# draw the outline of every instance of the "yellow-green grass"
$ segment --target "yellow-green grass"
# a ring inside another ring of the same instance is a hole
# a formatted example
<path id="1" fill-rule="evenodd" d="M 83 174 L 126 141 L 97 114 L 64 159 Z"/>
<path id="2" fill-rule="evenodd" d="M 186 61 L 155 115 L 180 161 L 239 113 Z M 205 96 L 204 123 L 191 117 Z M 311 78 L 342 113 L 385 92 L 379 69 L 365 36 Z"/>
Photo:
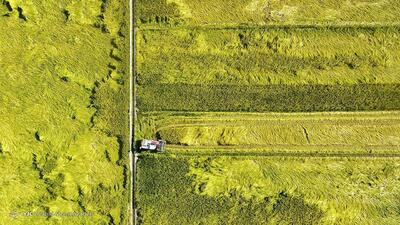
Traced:
<path id="1" fill-rule="evenodd" d="M 400 185 L 399 181 L 400 159 L 365 158 L 321 158 L 287 157 L 283 158 L 253 157 L 219 157 L 215 156 L 203 157 L 164 156 L 142 155 L 138 164 L 138 189 L 137 194 L 139 218 L 142 224 L 222 224 L 226 223 L 249 224 L 398 224 L 399 218 L 398 210 Z"/>
<path id="2" fill-rule="evenodd" d="M 128 108 L 127 81 L 129 40 L 124 37 L 130 36 L 127 29 L 127 3 L 123 1 L 78 1 L 74 0 L 58 1 L 37 0 L 33 1 L 8 0 L 0 4 L 0 181 L 0 224 L 126 224 L 128 200 L 127 167 L 127 125 L 126 121 Z M 23 216 L 24 212 L 44 213 L 49 212 L 92 212 L 94 217 Z M 11 212 L 16 212 L 16 219 L 10 216 Z"/>
<path id="3" fill-rule="evenodd" d="M 356 28 L 320 27 L 318 28 L 261 28 L 144 30 L 138 30 L 136 77 L 137 83 L 138 107 L 144 111 L 249 111 L 262 112 L 325 111 L 400 110 L 399 74 L 400 70 L 400 59 L 397 53 L 400 49 L 399 32 L 397 27 L 373 28 Z"/>
<path id="4" fill-rule="evenodd" d="M 400 84 L 400 58 L 398 54 L 400 50 L 399 28 L 249 28 L 239 28 L 237 29 L 215 29 L 139 30 L 137 38 L 137 80 L 140 85 L 169 84 L 200 84 L 217 85 L 221 84 L 240 85 L 325 84 L 329 85 L 346 84 Z"/>
<path id="5" fill-rule="evenodd" d="M 167 152 L 188 152 L 196 150 L 198 152 L 288 152 L 331 153 L 400 153 L 400 112 L 394 111 L 392 112 L 355 112 L 347 113 L 343 112 L 321 113 L 183 113 L 175 112 L 144 113 L 139 115 L 139 125 L 137 129 L 136 138 L 161 138 L 168 142 Z"/>
<path id="6" fill-rule="evenodd" d="M 170 26 L 183 25 L 206 25 L 247 24 L 366 24 L 389 24 L 399 22 L 400 10 L 400 5 L 398 1 L 394 0 L 371 0 L 367 1 L 359 0 L 348 1 L 344 0 L 327 0 L 323 1 L 313 0 L 288 0 L 282 1 L 260 0 L 231 0 L 227 1 L 223 0 L 136 0 L 136 6 L 135 10 L 136 22 L 137 26 L 150 25 L 166 25 Z"/>

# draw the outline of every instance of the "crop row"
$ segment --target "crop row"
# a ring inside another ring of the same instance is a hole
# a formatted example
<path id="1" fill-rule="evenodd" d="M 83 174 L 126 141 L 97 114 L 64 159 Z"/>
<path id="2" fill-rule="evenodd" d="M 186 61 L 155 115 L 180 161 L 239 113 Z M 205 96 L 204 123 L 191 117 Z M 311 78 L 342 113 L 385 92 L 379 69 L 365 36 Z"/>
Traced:
<path id="1" fill-rule="evenodd" d="M 138 98 L 137 103 L 141 111 L 236 111 L 259 112 L 299 112 L 303 111 L 307 112 L 318 111 L 359 111 L 400 110 L 400 85 L 370 85 L 366 84 L 354 85 L 268 85 L 264 86 L 238 85 L 197 85 L 175 84 L 154 84 L 152 85 L 143 85 L 138 87 Z"/>
<path id="2" fill-rule="evenodd" d="M 293 29 L 279 28 L 242 28 L 240 29 L 191 29 L 169 30 L 140 30 L 138 37 L 137 79 L 139 84 L 168 83 L 203 84 L 248 84 L 252 85 L 281 84 L 375 84 L 400 83 L 400 58 L 397 54 L 400 50 L 399 28 L 297 28 Z"/>
<path id="3" fill-rule="evenodd" d="M 301 158 L 215 157 L 204 157 L 160 156 L 144 155 L 139 158 L 138 167 L 137 205 L 140 213 L 139 219 L 142 224 L 219 224 L 223 223 L 254 224 L 358 224 L 366 223 L 377 224 L 393 224 L 400 219 L 398 212 L 398 194 L 400 190 L 400 161 L 396 159 L 383 159 L 373 158 L 369 159 L 347 158 L 339 160 L 335 158 Z"/>
<path id="4" fill-rule="evenodd" d="M 398 0 L 376 1 L 372 1 L 354 0 L 350 2 L 345 0 L 330 0 L 326 1 L 304 0 L 268 1 L 270 0 L 231 0 L 229 1 L 221 0 L 137 0 L 135 9 L 137 25 L 196 25 L 219 24 L 274 24 L 323 23 L 335 24 L 346 23 L 388 23 L 399 22 L 400 10 L 399 12 L 400 4 Z"/>

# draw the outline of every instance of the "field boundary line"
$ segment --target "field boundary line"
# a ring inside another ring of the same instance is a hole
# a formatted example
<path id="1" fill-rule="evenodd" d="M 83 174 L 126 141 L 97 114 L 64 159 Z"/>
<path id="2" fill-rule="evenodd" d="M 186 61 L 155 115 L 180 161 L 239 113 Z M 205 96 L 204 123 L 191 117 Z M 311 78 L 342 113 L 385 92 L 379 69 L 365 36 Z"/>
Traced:
<path id="1" fill-rule="evenodd" d="M 173 26 L 169 25 L 163 26 L 152 26 L 154 25 L 134 26 L 141 30 L 177 30 L 213 30 L 225 30 L 234 29 L 232 30 L 241 29 L 286 29 L 290 28 L 291 29 L 329 29 L 364 29 L 393 28 L 400 29 L 400 23 L 369 23 L 361 24 L 363 23 L 333 24 L 329 24 L 319 23 L 311 24 L 304 23 L 306 24 L 226 24 L 212 25 L 214 24 L 206 25 L 193 25 Z"/>
<path id="2" fill-rule="evenodd" d="M 244 157 L 248 156 L 265 157 L 282 157 L 305 158 L 400 158 L 400 153 L 387 154 L 385 153 L 380 154 L 378 153 L 342 153 L 344 154 L 338 153 L 289 153 L 285 152 L 279 153 L 280 152 L 272 153 L 256 153 L 252 152 L 246 153 L 217 153 L 219 152 L 211 153 L 209 152 L 205 153 L 195 152 L 193 153 L 172 153 L 158 154 L 158 156 L 169 157 L 197 157 L 195 156 L 204 157 L 202 156 L 211 157 L 227 156 L 234 157 Z M 148 155 L 152 155 L 147 153 L 143 154 L 138 154 L 137 157 Z"/>
<path id="3" fill-rule="evenodd" d="M 356 147 L 365 148 L 379 147 L 383 148 L 398 147 L 400 148 L 400 145 L 390 145 L 374 144 L 370 145 L 366 144 L 361 145 L 341 144 L 303 144 L 260 144 L 254 145 L 250 144 L 246 145 L 194 145 L 192 146 L 188 145 L 168 144 L 169 149 L 184 149 L 189 148 L 195 150 L 197 149 L 202 150 L 200 149 L 208 150 L 206 149 L 215 150 L 219 150 L 217 149 L 226 150 L 230 150 L 239 149 L 239 150 L 243 148 L 249 149 L 250 148 L 259 149 L 267 147 L 302 147 L 304 146 L 308 148 L 311 147 L 347 147 L 358 148 Z"/>
<path id="4" fill-rule="evenodd" d="M 272 126 L 277 126 L 298 125 L 299 121 L 307 125 L 355 125 L 368 126 L 375 125 L 396 126 L 400 123 L 400 119 L 394 118 L 392 119 L 384 119 L 380 120 L 376 119 L 355 120 L 348 119 L 349 121 L 336 119 L 336 121 L 327 119 L 327 121 L 323 121 L 323 119 L 315 120 L 316 121 L 310 120 L 281 120 L 283 121 L 275 120 L 240 120 L 239 122 L 231 121 L 212 121 L 212 123 L 178 123 L 181 121 L 176 121 L 176 124 L 173 123 L 157 127 L 157 131 L 173 128 L 189 128 L 212 127 L 224 126 L 237 127 L 241 127 L 249 123 L 253 123 L 257 122 L 261 124 L 251 125 L 251 127 L 263 127 L 267 125 Z"/>
<path id="5" fill-rule="evenodd" d="M 306 114 L 310 116 L 318 116 L 316 115 L 325 116 L 329 116 L 345 115 L 349 116 L 353 114 L 356 115 L 370 115 L 381 114 L 385 115 L 400 114 L 400 110 L 391 110 L 369 111 L 324 111 L 302 112 L 272 112 L 274 111 L 266 112 L 255 112 L 237 111 L 239 112 L 231 111 L 180 111 L 166 110 L 164 111 L 146 111 L 140 112 L 141 115 L 150 116 L 157 116 L 165 114 L 173 114 L 167 116 L 182 116 L 186 118 L 189 114 L 190 117 L 196 118 L 203 115 L 208 116 L 218 115 L 218 116 L 226 114 L 227 115 L 241 116 L 242 115 L 253 115 L 258 116 L 263 115 L 270 115 L 277 116 L 275 115 L 298 116 L 302 116 Z"/>

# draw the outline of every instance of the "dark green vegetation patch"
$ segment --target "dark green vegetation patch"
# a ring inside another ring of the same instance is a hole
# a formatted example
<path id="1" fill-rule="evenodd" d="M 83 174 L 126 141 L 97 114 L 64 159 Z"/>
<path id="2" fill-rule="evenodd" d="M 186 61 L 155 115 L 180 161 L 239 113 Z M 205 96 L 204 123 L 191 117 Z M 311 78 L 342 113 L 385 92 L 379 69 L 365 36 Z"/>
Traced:
<path id="1" fill-rule="evenodd" d="M 135 9 L 137 17 L 136 19 L 136 23 L 143 24 L 151 23 L 162 24 L 169 24 L 178 22 L 180 17 L 180 13 L 178 7 L 176 3 L 167 3 L 167 0 L 137 0 Z"/>
<path id="2" fill-rule="evenodd" d="M 352 85 L 268 85 L 264 86 L 238 85 L 197 85 L 175 84 L 161 84 L 159 85 L 145 85 L 139 87 L 138 105 L 142 111 L 233 111 L 264 112 L 271 111 L 275 112 L 328 111 L 396 110 L 400 109 L 400 85 L 370 85 L 366 84 Z"/>

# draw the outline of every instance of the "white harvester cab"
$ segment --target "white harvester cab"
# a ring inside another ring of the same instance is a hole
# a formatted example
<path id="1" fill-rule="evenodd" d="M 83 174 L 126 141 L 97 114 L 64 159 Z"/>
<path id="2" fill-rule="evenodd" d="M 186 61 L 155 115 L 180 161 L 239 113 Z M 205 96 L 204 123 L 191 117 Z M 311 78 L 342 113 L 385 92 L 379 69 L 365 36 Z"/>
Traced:
<path id="1" fill-rule="evenodd" d="M 153 140 L 143 139 L 141 142 L 140 150 L 152 151 L 159 152 L 164 152 L 164 150 L 166 142 L 162 140 Z"/>

